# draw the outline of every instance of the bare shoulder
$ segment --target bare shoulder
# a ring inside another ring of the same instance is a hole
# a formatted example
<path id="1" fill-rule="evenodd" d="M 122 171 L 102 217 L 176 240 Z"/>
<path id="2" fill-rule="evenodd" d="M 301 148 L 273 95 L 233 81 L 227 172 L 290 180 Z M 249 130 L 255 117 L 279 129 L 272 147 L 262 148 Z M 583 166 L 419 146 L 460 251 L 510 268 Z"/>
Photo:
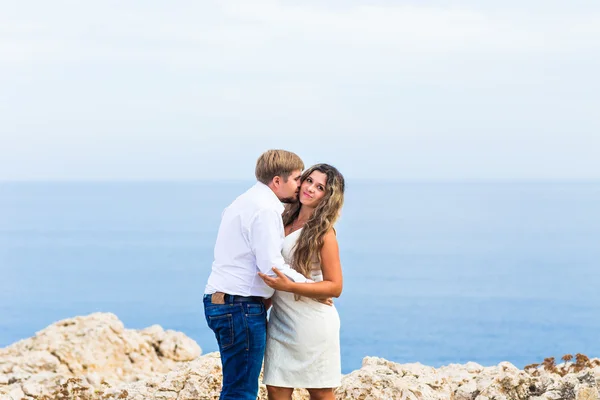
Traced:
<path id="1" fill-rule="evenodd" d="M 321 250 L 321 265 L 324 276 L 327 280 L 333 279 L 341 273 L 341 269 L 339 249 L 337 238 L 334 230 L 330 229 L 323 237 L 323 246 Z"/>
<path id="2" fill-rule="evenodd" d="M 337 246 L 337 238 L 335 229 L 331 228 L 323 237 L 323 242 L 324 246 L 329 246 L 333 245 Z"/>

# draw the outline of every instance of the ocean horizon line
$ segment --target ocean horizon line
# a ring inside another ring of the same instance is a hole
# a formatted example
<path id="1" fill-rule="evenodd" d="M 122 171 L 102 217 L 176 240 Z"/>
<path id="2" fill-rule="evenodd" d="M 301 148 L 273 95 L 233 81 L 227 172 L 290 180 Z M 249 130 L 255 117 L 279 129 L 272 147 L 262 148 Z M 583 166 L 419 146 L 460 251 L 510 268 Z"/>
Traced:
<path id="1" fill-rule="evenodd" d="M 379 179 L 355 178 L 347 178 L 345 180 L 356 183 L 374 184 L 385 183 L 412 184 L 600 184 L 600 178 L 594 179 L 577 179 L 571 178 L 567 179 L 527 178 L 496 178 L 474 179 L 387 179 L 383 178 Z M 241 184 L 245 183 L 250 184 L 254 183 L 256 179 L 233 179 L 228 178 L 224 179 L 13 179 L 0 179 L 0 185 L 3 184 L 196 184 L 200 183 L 221 184 Z"/>

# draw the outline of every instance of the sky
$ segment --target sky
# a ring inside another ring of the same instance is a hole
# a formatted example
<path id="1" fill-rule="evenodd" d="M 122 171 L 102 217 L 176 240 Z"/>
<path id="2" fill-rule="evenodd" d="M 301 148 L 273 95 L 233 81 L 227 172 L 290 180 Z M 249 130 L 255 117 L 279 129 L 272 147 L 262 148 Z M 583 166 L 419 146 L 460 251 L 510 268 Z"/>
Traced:
<path id="1" fill-rule="evenodd" d="M 348 179 L 392 180 L 600 180 L 600 4 L 597 0 L 461 1 L 180 1 L 5 1 L 0 7 L 0 180 L 252 180 L 255 161 L 262 151 L 279 147 L 297 152 L 308 165 L 322 161 L 336 165 Z"/>

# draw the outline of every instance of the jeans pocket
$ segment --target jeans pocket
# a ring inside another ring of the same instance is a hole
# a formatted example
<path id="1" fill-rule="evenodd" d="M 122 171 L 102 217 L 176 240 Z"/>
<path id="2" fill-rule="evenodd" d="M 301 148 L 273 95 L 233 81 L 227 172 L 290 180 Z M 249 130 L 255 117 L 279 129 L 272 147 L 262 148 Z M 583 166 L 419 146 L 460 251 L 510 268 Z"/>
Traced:
<path id="1" fill-rule="evenodd" d="M 247 315 L 250 316 L 254 316 L 263 315 L 265 311 L 265 308 L 263 304 L 247 304 Z"/>
<path id="2" fill-rule="evenodd" d="M 234 343 L 233 317 L 232 314 L 223 314 L 225 315 L 208 316 L 208 324 L 210 328 L 214 331 L 217 337 L 218 343 L 221 350 L 225 349 L 233 345 Z"/>

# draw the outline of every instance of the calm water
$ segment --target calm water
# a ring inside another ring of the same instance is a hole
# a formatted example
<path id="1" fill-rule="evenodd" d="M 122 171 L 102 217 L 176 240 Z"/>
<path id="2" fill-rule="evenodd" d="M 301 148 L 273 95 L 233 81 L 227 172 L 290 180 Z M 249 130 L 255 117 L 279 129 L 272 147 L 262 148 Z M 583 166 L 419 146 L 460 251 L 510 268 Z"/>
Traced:
<path id="1" fill-rule="evenodd" d="M 342 319 L 342 360 L 344 373 L 360 367 L 364 355 L 380 356 L 398 362 L 420 362 L 434 366 L 472 360 L 488 366 L 506 360 L 520 367 L 547 357 L 579 352 L 599 357 L 598 335 L 600 331 L 600 183 L 377 183 L 349 182 L 345 209 L 338 230 L 345 281 L 343 296 L 336 302 Z M 199 343 L 205 352 L 216 351 L 216 343 L 204 320 L 201 298 L 212 260 L 212 249 L 222 209 L 252 183 L 0 183 L 0 348 L 33 334 L 56 320 L 97 311 L 112 311 L 130 328 L 141 328 L 154 324 L 184 332 Z"/>

